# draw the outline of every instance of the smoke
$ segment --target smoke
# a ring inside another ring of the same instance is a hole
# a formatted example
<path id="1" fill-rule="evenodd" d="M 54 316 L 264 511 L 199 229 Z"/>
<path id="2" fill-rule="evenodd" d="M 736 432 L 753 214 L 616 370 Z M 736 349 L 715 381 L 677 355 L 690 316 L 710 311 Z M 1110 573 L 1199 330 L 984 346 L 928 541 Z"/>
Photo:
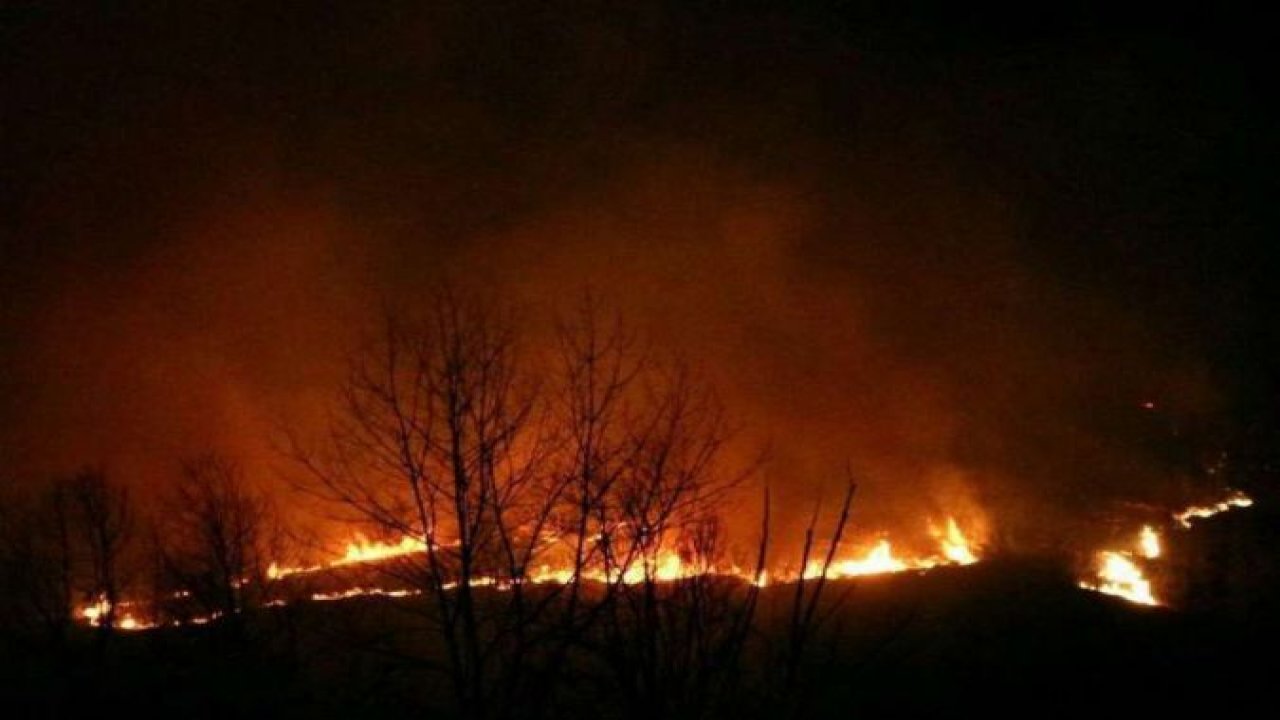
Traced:
<path id="1" fill-rule="evenodd" d="M 282 424 L 314 429 L 351 346 L 389 297 L 412 301 L 445 275 L 524 307 L 535 335 L 551 313 L 591 287 L 662 347 L 690 359 L 713 381 L 741 426 L 740 446 L 771 448 L 763 473 L 792 528 L 821 496 L 834 501 L 847 463 L 862 483 L 854 523 L 863 531 L 923 532 L 925 519 L 951 513 L 986 522 L 1020 544 L 1070 532 L 1098 508 L 1124 501 L 1159 504 L 1183 492 L 1189 466 L 1180 444 L 1217 402 L 1195 312 L 1201 288 L 1176 289 L 1185 275 L 1116 270 L 1114 249 L 1090 233 L 1132 234 L 1141 245 L 1165 220 L 1124 223 L 1061 188 L 1084 182 L 1109 203 L 1144 210 L 1159 178 L 1131 193 L 1095 170 L 1165 99 L 1140 60 L 1116 68 L 1108 45 L 1087 51 L 1047 80 L 1018 62 L 1043 53 L 1020 45 L 991 52 L 892 24 L 853 31 L 798 14 L 685 15 L 647 4 L 628 13 L 445 9 L 290 19 L 247 11 L 164 19 L 113 18 L 100 30 L 75 18 L 33 19 L 21 55 L 26 78 L 8 92 L 27 109 L 10 123 L 28 143 L 9 163 L 15 194 L 5 202 L 5 383 L 1 458 L 8 473 L 29 482 L 98 462 L 147 491 L 167 483 L 179 457 L 213 446 L 242 457 L 265 484 L 279 482 L 274 441 Z M 75 49 L 58 49 L 71 26 L 82 34 Z M 1151 142 L 1177 150 L 1178 127 Z"/>

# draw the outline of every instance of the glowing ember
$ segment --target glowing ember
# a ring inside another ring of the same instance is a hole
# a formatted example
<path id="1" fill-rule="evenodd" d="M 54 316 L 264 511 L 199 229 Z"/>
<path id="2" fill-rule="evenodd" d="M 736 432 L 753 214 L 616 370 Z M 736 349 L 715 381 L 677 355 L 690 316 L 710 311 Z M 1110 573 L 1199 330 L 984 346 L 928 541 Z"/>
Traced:
<path id="1" fill-rule="evenodd" d="M 1128 557 L 1123 553 L 1111 551 L 1103 551 L 1099 556 L 1098 583 L 1081 582 L 1081 587 L 1106 594 L 1117 596 L 1138 604 L 1155 605 L 1159 604 L 1152 592 L 1150 581 L 1146 579 L 1141 569 Z"/>
<path id="2" fill-rule="evenodd" d="M 367 597 L 371 596 L 400 598 L 420 594 L 411 590 L 388 590 L 377 588 L 354 587 L 346 590 L 329 593 L 315 593 L 310 596 L 311 600 L 320 602 L 340 600 L 358 597 Z"/>
<path id="3" fill-rule="evenodd" d="M 1192 519 L 1201 519 L 1208 518 L 1235 508 L 1246 508 L 1253 505 L 1253 500 L 1240 491 L 1233 491 L 1227 498 L 1211 505 L 1190 507 L 1173 515 L 1178 524 L 1184 528 L 1190 528 Z"/>

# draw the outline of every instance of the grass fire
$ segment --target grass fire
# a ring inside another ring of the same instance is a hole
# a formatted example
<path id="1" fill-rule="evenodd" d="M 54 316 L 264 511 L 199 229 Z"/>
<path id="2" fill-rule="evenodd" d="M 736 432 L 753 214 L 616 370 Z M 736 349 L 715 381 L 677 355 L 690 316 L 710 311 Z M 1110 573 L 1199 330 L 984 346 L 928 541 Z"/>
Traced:
<path id="1" fill-rule="evenodd" d="M 66 3 L 8 3 L 0 21 L 0 537 L 0 717 L 223 717 L 696 720 L 1122 713 L 1140 717 L 1273 704 L 1265 655 L 1280 642 L 1280 334 L 1275 302 L 1275 135 L 1267 22 L 1224 7 L 1146 13 L 1090 3 L 1016 8 L 832 2 L 459 3 L 455 0 L 272 6 L 257 3 Z"/>

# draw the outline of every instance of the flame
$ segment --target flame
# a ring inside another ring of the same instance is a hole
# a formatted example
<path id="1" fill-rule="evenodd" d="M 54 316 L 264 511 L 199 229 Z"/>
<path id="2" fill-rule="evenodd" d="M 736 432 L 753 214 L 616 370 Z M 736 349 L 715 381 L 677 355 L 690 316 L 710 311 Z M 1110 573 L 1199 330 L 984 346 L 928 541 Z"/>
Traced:
<path id="1" fill-rule="evenodd" d="M 366 588 L 357 586 L 346 590 L 329 593 L 315 593 L 309 596 L 311 600 L 320 602 L 340 600 L 358 597 L 376 596 L 398 598 L 421 594 L 412 590 L 388 590 L 380 588 Z"/>
<path id="2" fill-rule="evenodd" d="M 572 569 L 566 568 L 556 568 L 545 564 L 540 566 L 538 570 L 530 576 L 530 582 L 537 584 L 568 584 L 573 578 L 574 573 Z"/>
<path id="3" fill-rule="evenodd" d="M 930 532 L 938 542 L 940 555 L 910 558 L 897 557 L 889 539 L 881 539 L 862 556 L 835 560 L 827 570 L 826 575 L 830 579 L 902 572 L 909 570 L 923 570 L 943 565 L 969 565 L 977 562 L 978 558 L 974 545 L 962 531 L 954 518 L 949 517 L 941 530 L 931 524 Z M 803 573 L 804 578 L 809 579 L 822 576 L 822 560 L 809 561 Z"/>
<path id="4" fill-rule="evenodd" d="M 1150 581 L 1146 579 L 1142 569 L 1133 559 L 1134 552 L 1129 551 L 1103 550 L 1097 554 L 1097 568 L 1094 577 L 1079 582 L 1079 587 L 1121 597 L 1136 603 L 1151 605 L 1161 604 L 1153 594 Z M 1177 525 L 1183 529 L 1190 529 L 1192 519 L 1204 519 L 1226 512 L 1234 508 L 1246 508 L 1253 505 L 1253 500 L 1240 491 L 1231 491 L 1227 497 L 1213 504 L 1189 507 L 1171 515 Z M 1160 559 L 1163 555 L 1163 545 L 1159 532 L 1149 524 L 1141 528 L 1136 545 L 1136 555 L 1142 559 L 1152 561 Z"/>
<path id="5" fill-rule="evenodd" d="M 1232 491 L 1228 497 L 1214 504 L 1202 506 L 1192 506 L 1173 515 L 1176 522 L 1183 528 L 1191 528 L 1191 520 L 1208 518 L 1235 508 L 1247 508 L 1253 506 L 1253 500 L 1240 491 Z"/>
<path id="6" fill-rule="evenodd" d="M 1092 579 L 1079 582 L 1079 587 L 1123 598 L 1135 603 L 1154 606 L 1162 604 L 1154 597 L 1150 581 L 1146 578 L 1142 569 L 1132 558 L 1133 552 L 1127 551 L 1103 550 L 1096 555 L 1096 576 Z M 1145 525 L 1140 531 L 1136 544 L 1136 552 L 1139 557 L 1150 560 L 1158 559 L 1162 553 L 1159 534 L 1149 525 Z"/>
<path id="7" fill-rule="evenodd" d="M 330 566 L 337 566 L 369 562 L 408 555 L 426 551 L 427 547 L 425 541 L 409 536 L 405 536 L 398 542 L 394 544 L 379 542 L 370 542 L 361 537 L 357 540 L 348 543 L 342 558 L 331 563 Z"/>
<path id="8" fill-rule="evenodd" d="M 1162 553 L 1162 548 L 1159 534 L 1148 524 L 1142 528 L 1139 541 L 1140 553 L 1142 557 L 1149 559 L 1155 559 L 1160 557 Z"/>
<path id="9" fill-rule="evenodd" d="M 606 569 L 597 566 L 581 568 L 583 581 L 632 585 L 650 581 L 671 582 L 702 575 L 719 575 L 737 578 L 763 588 L 772 583 L 794 581 L 801 575 L 807 579 L 818 577 L 823 573 L 822 560 L 810 561 L 801 574 L 772 575 L 767 569 L 761 573 L 736 567 L 713 566 L 705 562 L 689 562 L 674 550 L 664 548 L 642 555 L 621 567 Z M 979 560 L 976 548 L 954 519 L 949 517 L 940 527 L 930 522 L 929 531 L 939 545 L 936 554 L 917 557 L 900 557 L 887 538 L 880 539 L 861 555 L 837 557 L 826 570 L 827 578 L 835 579 L 927 569 L 943 565 L 969 565 Z M 273 561 L 266 570 L 268 581 L 275 582 L 291 576 L 351 565 L 374 562 L 426 552 L 427 542 L 408 535 L 395 542 L 371 541 L 359 535 L 345 544 L 342 554 L 315 565 L 284 565 Z M 514 580 L 484 575 L 471 577 L 468 586 L 493 588 L 498 591 L 509 591 L 514 584 L 567 584 L 573 582 L 575 572 L 572 567 L 543 564 L 522 578 Z M 312 601 L 324 602 L 371 596 L 397 598 L 420 595 L 421 589 L 357 586 L 341 590 L 313 593 L 308 596 Z M 103 598 L 80 609 L 80 616 L 88 625 L 97 625 L 110 607 Z M 117 627 L 124 630 L 145 629 L 157 627 L 123 610 L 124 602 L 117 613 Z M 192 624 L 203 625 L 217 619 L 217 613 L 165 623 L 171 625 Z M 286 604 L 285 600 L 273 597 L 264 604 L 273 607 Z M 444 590 L 456 590 L 458 581 L 443 583 Z M 171 596 L 183 600 L 189 593 L 178 591 Z"/>
<path id="10" fill-rule="evenodd" d="M 952 563 L 960 565 L 968 565 L 976 563 L 978 558 L 973 548 L 972 544 L 960 529 L 954 518 L 948 518 L 944 532 L 934 532 L 940 543 L 944 557 Z"/>
<path id="11" fill-rule="evenodd" d="M 1141 569 L 1124 553 L 1112 551 L 1104 551 L 1099 554 L 1098 583 L 1081 582 L 1081 587 L 1103 593 L 1120 597 L 1135 603 L 1154 606 L 1160 604 L 1153 595 L 1150 581 L 1146 579 Z"/>
<path id="12" fill-rule="evenodd" d="M 100 596 L 94 602 L 79 609 L 78 614 L 89 626 L 98 627 L 103 621 L 104 616 L 111 610 L 112 606 L 105 596 Z M 120 603 L 117 607 L 117 614 L 113 624 L 116 629 L 127 631 L 146 630 L 156 626 L 141 620 L 134 616 L 127 608 L 128 603 Z"/>
<path id="13" fill-rule="evenodd" d="M 104 597 L 100 597 L 93 603 L 80 609 L 80 615 L 92 625 L 96 626 L 100 620 L 111 608 L 111 603 Z"/>
<path id="14" fill-rule="evenodd" d="M 887 539 L 881 539 L 864 557 L 834 561 L 826 572 L 828 578 L 837 578 L 852 577 L 875 574 L 900 572 L 910 567 L 906 562 L 894 556 L 891 544 Z M 822 561 L 810 561 L 803 574 L 806 579 L 819 577 L 823 574 Z"/>
<path id="15" fill-rule="evenodd" d="M 309 566 L 282 566 L 274 561 L 267 567 L 267 577 L 271 580 L 278 580 L 292 575 L 312 573 L 341 566 L 365 563 L 405 556 L 426 551 L 427 545 L 425 541 L 409 536 L 402 537 L 398 542 L 392 543 L 377 541 L 370 541 L 362 536 L 358 535 L 353 539 L 347 542 L 342 556 L 328 562 Z"/>

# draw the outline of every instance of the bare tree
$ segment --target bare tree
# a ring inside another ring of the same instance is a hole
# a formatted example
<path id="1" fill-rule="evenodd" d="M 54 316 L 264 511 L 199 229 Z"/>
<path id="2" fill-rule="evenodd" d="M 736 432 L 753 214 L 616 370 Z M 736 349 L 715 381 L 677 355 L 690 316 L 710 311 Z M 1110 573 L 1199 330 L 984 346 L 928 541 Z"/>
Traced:
<path id="1" fill-rule="evenodd" d="M 59 483 L 34 496 L 8 497 L 0 508 L 0 600 L 4 621 L 22 631 L 40 628 L 56 642 L 61 642 L 72 622 L 74 566 L 70 509 L 65 485 Z"/>
<path id="2" fill-rule="evenodd" d="M 679 362 L 662 362 L 642 349 L 617 317 L 605 318 L 589 296 L 560 327 L 557 382 L 553 395 L 562 442 L 558 474 L 562 496 L 557 509 L 558 533 L 568 545 L 570 571 L 565 580 L 540 706 L 549 708 L 574 655 L 593 655 L 609 670 L 610 682 L 624 695 L 628 712 L 647 717 L 683 714 L 714 705 L 707 696 L 731 676 L 754 609 L 754 586 L 719 576 L 723 536 L 717 503 L 751 471 L 729 472 L 723 451 L 730 433 L 722 409 L 707 385 Z"/>
<path id="3" fill-rule="evenodd" d="M 101 469 L 88 468 L 63 481 L 68 502 L 72 512 L 71 528 L 73 541 L 83 553 L 88 571 L 83 586 L 85 597 L 101 609 L 96 621 L 105 638 L 116 626 L 123 590 L 127 579 L 126 553 L 132 537 L 133 519 L 128 490 L 122 485 L 112 482 Z"/>
<path id="4" fill-rule="evenodd" d="M 721 508 L 729 493 L 754 471 L 754 465 L 736 469 L 726 458 L 731 426 L 709 385 L 680 362 L 662 362 L 642 350 L 617 317 L 606 319 L 590 299 L 561 324 L 550 362 L 525 350 L 511 316 L 483 303 L 443 291 L 422 319 L 389 313 L 379 333 L 354 357 L 327 433 L 315 447 L 295 439 L 294 450 L 307 478 L 303 484 L 388 540 L 413 539 L 422 551 L 382 567 L 414 587 L 439 654 L 416 659 L 446 670 L 457 712 L 464 717 L 547 716 L 582 698 L 577 689 L 604 683 L 624 697 L 626 713 L 644 717 L 713 716 L 735 702 L 767 556 L 769 505 L 767 496 L 753 582 L 721 574 L 726 544 Z M 812 625 L 806 593 L 800 625 Z M 400 653 L 405 647 L 388 640 L 383 652 Z"/>
<path id="5" fill-rule="evenodd" d="M 846 490 L 835 525 L 818 569 L 817 575 L 811 586 L 806 577 L 811 557 L 815 550 L 815 534 L 821 506 L 816 506 L 805 534 L 800 560 L 801 573 L 794 584 L 794 593 L 790 606 L 788 628 L 782 657 L 783 675 L 782 698 L 785 703 L 795 697 L 808 643 L 822 619 L 817 613 L 840 542 L 848 525 L 852 503 L 857 486 L 851 471 L 847 471 Z"/>
<path id="6" fill-rule="evenodd" d="M 728 435 L 721 409 L 706 388 L 681 367 L 648 373 L 641 401 L 629 421 L 627 463 L 617 482 L 594 511 L 602 518 L 602 552 L 607 586 L 604 598 L 603 647 L 615 679 L 635 716 L 698 716 L 715 706 L 709 692 L 718 684 L 713 676 L 729 669 L 735 659 L 726 656 L 724 650 L 738 646 L 732 636 L 739 628 L 729 608 L 742 599 L 742 582 L 717 577 L 724 538 L 716 503 L 745 476 L 729 471 L 721 455 Z"/>
<path id="7" fill-rule="evenodd" d="M 159 547 L 165 572 L 171 578 L 175 587 L 188 594 L 207 614 L 233 619 L 259 600 L 266 585 L 272 542 L 277 526 L 274 510 L 266 498 L 247 483 L 241 465 L 224 456 L 210 452 L 182 462 L 180 476 L 165 504 Z"/>
<path id="8" fill-rule="evenodd" d="M 587 597 L 588 574 L 598 577 L 608 570 L 611 540 L 621 519 L 610 509 L 616 486 L 633 463 L 634 441 L 628 430 L 632 422 L 636 380 L 645 366 L 644 356 L 617 316 L 604 321 L 593 297 L 588 295 L 571 316 L 558 323 L 555 383 L 551 397 L 560 442 L 555 473 L 555 534 L 568 549 L 567 574 L 560 589 L 561 599 L 549 642 L 551 648 L 536 698 L 539 713 L 553 705 L 571 652 L 601 619 L 604 606 L 600 596 Z"/>
<path id="9" fill-rule="evenodd" d="M 519 367 L 515 326 L 509 317 L 480 302 L 442 290 L 426 318 L 414 321 L 389 315 L 379 336 L 355 359 L 323 449 L 298 454 L 315 488 L 385 535 L 413 538 L 424 550 L 402 570 L 431 606 L 429 615 L 443 645 L 456 704 L 464 716 L 483 717 L 511 710 L 511 698 L 496 703 L 490 694 L 497 688 L 511 694 L 520 684 L 531 639 L 526 632 L 542 605 L 530 604 L 526 586 L 530 566 L 543 546 L 555 494 L 539 471 L 547 446 L 536 388 Z M 479 598 L 491 584 L 508 590 L 485 611 L 479 607 Z"/>

